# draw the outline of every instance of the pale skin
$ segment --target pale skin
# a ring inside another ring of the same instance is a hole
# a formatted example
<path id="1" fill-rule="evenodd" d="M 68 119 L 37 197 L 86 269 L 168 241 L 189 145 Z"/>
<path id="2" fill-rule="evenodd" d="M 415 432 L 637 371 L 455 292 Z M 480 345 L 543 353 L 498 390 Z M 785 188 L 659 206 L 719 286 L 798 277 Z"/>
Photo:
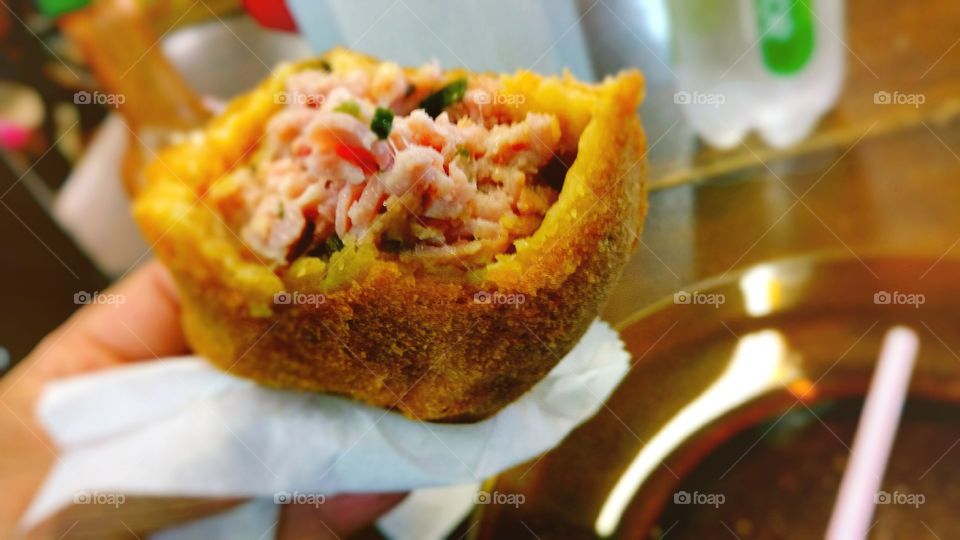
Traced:
<path id="1" fill-rule="evenodd" d="M 52 380 L 109 368 L 114 366 L 182 354 L 189 350 L 181 329 L 178 295 L 170 277 L 158 263 L 150 262 L 132 273 L 106 293 L 122 295 L 125 301 L 120 305 L 92 304 L 84 307 L 42 341 L 30 354 L 0 381 L 0 529 L 0 539 L 18 538 L 17 524 L 56 459 L 56 449 L 33 416 L 34 406 L 45 383 Z M 333 497 L 321 506 L 299 505 L 284 505 L 279 523 L 273 528 L 277 540 L 343 538 L 368 525 L 402 499 L 404 494 L 371 494 Z"/>

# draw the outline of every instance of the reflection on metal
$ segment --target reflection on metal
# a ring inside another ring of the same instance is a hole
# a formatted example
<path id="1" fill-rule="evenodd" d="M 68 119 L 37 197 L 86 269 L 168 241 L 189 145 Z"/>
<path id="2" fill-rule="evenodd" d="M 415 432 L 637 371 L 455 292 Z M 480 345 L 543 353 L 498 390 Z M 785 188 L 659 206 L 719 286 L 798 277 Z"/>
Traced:
<path id="1" fill-rule="evenodd" d="M 772 265 L 764 264 L 752 268 L 741 277 L 739 285 L 743 294 L 746 313 L 755 317 L 764 316 L 774 311 L 783 303 L 783 283 L 778 277 Z"/>
<path id="2" fill-rule="evenodd" d="M 742 336 L 727 368 L 714 383 L 682 409 L 653 436 L 635 457 L 608 496 L 595 523 L 595 530 L 599 536 L 608 536 L 614 532 L 627 506 L 650 473 L 685 440 L 695 432 L 733 408 L 747 402 L 768 391 L 789 383 L 799 375 L 799 369 L 789 361 L 788 349 L 782 334 L 775 330 L 764 330 Z"/>

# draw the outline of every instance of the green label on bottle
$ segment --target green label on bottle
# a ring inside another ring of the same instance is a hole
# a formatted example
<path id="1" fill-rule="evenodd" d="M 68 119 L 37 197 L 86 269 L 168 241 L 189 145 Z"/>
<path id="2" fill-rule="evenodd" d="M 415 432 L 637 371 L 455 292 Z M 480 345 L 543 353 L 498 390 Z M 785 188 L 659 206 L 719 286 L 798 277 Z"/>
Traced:
<path id="1" fill-rule="evenodd" d="M 47 17 L 56 17 L 84 8 L 90 4 L 91 0 L 37 0 L 36 4 L 40 11 Z"/>
<path id="2" fill-rule="evenodd" d="M 814 49 L 814 14 L 808 0 L 753 0 L 760 34 L 760 48 L 764 65 L 773 73 L 779 75 L 789 75 L 800 71 L 812 57 Z"/>

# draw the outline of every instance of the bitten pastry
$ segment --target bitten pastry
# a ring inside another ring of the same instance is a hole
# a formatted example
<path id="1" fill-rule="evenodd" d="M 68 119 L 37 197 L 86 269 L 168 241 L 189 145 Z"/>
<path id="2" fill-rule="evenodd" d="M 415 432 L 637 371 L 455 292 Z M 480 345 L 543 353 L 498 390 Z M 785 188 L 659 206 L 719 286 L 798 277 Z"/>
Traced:
<path id="1" fill-rule="evenodd" d="M 317 60 L 283 66 L 252 92 L 238 98 L 204 130 L 167 149 L 148 167 L 146 184 L 135 200 L 135 215 L 156 252 L 174 274 L 182 294 L 185 333 L 194 350 L 224 370 L 270 386 L 341 394 L 422 420 L 473 421 L 491 415 L 530 389 L 570 350 L 593 321 L 639 240 L 645 209 L 645 140 L 636 112 L 644 92 L 641 74 L 628 70 L 593 86 L 563 77 L 542 77 L 526 71 L 502 75 L 440 70 L 436 63 L 410 69 L 338 48 Z"/>

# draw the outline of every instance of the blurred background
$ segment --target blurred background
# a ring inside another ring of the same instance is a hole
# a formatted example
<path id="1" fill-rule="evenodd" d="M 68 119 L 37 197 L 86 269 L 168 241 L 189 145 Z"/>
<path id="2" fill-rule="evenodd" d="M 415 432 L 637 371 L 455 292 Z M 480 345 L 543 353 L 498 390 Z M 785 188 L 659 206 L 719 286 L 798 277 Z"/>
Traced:
<path id="1" fill-rule="evenodd" d="M 625 67 L 640 67 L 647 80 L 647 98 L 640 112 L 647 134 L 650 208 L 641 245 L 603 314 L 620 328 L 636 366 L 604 410 L 549 454 L 491 481 L 488 489 L 525 496 L 525 505 L 478 505 L 468 534 L 484 538 L 559 536 L 803 538 L 820 537 L 831 509 L 882 336 L 893 324 L 906 324 L 921 337 L 921 352 L 899 436 L 876 508 L 874 538 L 950 538 L 959 535 L 960 464 L 960 356 L 958 264 L 960 224 L 960 11 L 953 1 L 841 0 L 493 0 L 438 4 L 428 0 L 278 1 L 195 0 L 0 0 L 0 375 L 21 360 L 39 340 L 89 299 L 151 256 L 127 210 L 142 165 L 178 134 L 201 125 L 227 101 L 268 75 L 275 65 L 340 45 L 413 66 L 437 58 L 442 66 L 503 71 L 526 69 L 596 80 Z"/>

